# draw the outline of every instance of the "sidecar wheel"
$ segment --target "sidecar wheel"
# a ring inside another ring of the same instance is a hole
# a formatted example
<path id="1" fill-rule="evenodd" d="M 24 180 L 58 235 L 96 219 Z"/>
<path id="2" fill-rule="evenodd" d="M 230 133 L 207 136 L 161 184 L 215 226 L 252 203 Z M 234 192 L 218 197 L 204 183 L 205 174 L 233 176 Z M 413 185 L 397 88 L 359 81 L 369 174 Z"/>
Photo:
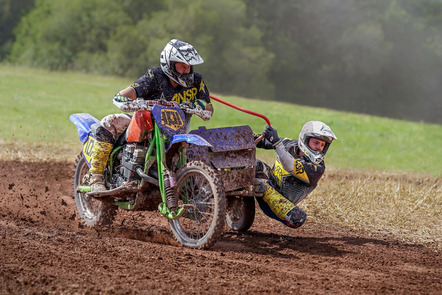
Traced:
<path id="1" fill-rule="evenodd" d="M 117 212 L 117 208 L 112 202 L 110 198 L 105 198 L 99 199 L 91 197 L 87 197 L 85 193 L 81 193 L 76 190 L 77 186 L 82 185 L 88 186 L 90 178 L 89 168 L 81 152 L 76 159 L 73 179 L 74 197 L 78 213 L 83 222 L 89 227 L 108 225 L 112 223 Z"/>
<path id="2" fill-rule="evenodd" d="M 234 196 L 228 198 L 227 203 L 226 224 L 227 222 L 228 227 L 235 231 L 244 232 L 248 230 L 252 225 L 254 221 L 255 215 L 255 201 L 253 197 L 240 197 Z"/>
<path id="3" fill-rule="evenodd" d="M 216 172 L 204 163 L 197 161 L 186 163 L 177 173 L 177 177 L 176 192 L 180 201 L 184 204 L 191 205 L 180 218 L 169 221 L 173 233 L 178 242 L 188 247 L 206 249 L 212 246 L 222 234 L 223 230 L 226 211 L 226 203 L 224 189 L 222 182 L 217 176 Z"/>

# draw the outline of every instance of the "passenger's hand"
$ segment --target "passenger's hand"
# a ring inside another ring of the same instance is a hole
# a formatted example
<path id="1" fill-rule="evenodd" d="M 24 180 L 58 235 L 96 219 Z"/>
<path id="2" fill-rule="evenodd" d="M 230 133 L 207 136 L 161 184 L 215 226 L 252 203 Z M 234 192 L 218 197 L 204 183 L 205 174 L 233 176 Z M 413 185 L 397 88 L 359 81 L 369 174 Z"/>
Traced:
<path id="1" fill-rule="evenodd" d="M 278 136 L 277 130 L 270 126 L 266 126 L 265 130 L 263 132 L 263 136 L 273 145 L 277 144 L 280 140 L 280 139 Z"/>

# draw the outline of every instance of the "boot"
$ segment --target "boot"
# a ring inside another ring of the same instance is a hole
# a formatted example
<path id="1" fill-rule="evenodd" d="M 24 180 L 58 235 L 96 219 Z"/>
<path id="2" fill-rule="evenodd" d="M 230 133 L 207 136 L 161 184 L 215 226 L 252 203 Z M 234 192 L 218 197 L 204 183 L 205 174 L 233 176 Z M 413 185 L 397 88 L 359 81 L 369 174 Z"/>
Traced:
<path id="1" fill-rule="evenodd" d="M 91 179 L 90 184 L 92 192 L 98 192 L 107 190 L 104 184 L 104 170 L 109 158 L 113 145 L 110 143 L 105 142 L 95 141 L 92 151 L 91 160 L 91 166 L 89 170 L 91 174 Z"/>
<path id="2" fill-rule="evenodd" d="M 93 173 L 91 173 L 90 183 L 91 191 L 92 192 L 100 192 L 105 191 L 107 190 L 104 184 L 104 178 L 103 174 Z"/>

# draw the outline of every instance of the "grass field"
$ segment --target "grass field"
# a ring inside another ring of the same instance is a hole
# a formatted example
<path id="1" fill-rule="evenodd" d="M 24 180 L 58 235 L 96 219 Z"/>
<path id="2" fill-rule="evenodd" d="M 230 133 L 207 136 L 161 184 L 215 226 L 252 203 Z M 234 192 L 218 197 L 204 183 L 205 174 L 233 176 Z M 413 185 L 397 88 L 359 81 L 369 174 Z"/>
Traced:
<path id="1" fill-rule="evenodd" d="M 440 176 L 442 171 L 442 126 L 396 120 L 386 118 L 348 113 L 270 101 L 262 101 L 215 94 L 216 96 L 248 109 L 264 114 L 283 137 L 297 138 L 300 129 L 307 120 L 321 120 L 328 124 L 338 137 L 338 141 L 334 142 L 328 153 L 326 161 L 329 166 L 344 168 L 361 168 L 391 170 L 414 171 Z M 12 145 L 21 144 L 47 144 L 65 148 L 73 147 L 78 148 L 78 141 L 75 128 L 68 119 L 70 113 L 87 112 L 100 119 L 108 114 L 120 111 L 110 102 L 114 94 L 131 83 L 132 81 L 119 78 L 98 76 L 75 73 L 52 73 L 46 71 L 0 65 L 0 114 L 3 123 L 0 129 L 0 137 L 4 144 Z M 266 124 L 264 120 L 241 112 L 214 101 L 215 111 L 214 118 L 206 123 L 207 127 L 217 127 L 249 124 L 256 133 L 261 133 Z M 194 128 L 205 123 L 196 117 L 191 123 Z M 272 152 L 262 152 L 260 157 L 269 158 L 274 157 Z"/>
<path id="2" fill-rule="evenodd" d="M 302 125 L 309 120 L 321 120 L 328 124 L 338 137 L 327 154 L 326 161 L 328 169 L 318 188 L 302 204 L 311 218 L 327 222 L 342 224 L 356 228 L 386 232 L 415 241 L 440 245 L 442 233 L 442 190 L 441 186 L 442 160 L 442 126 L 396 120 L 269 101 L 264 101 L 214 94 L 219 97 L 240 106 L 263 114 L 268 117 L 280 136 L 296 138 Z M 0 65 L 0 116 L 2 120 L 0 127 L 0 159 L 49 160 L 73 160 L 80 150 L 80 146 L 75 127 L 68 119 L 70 113 L 87 112 L 100 119 L 105 115 L 120 111 L 110 102 L 115 93 L 130 84 L 132 80 L 75 73 L 57 73 L 5 65 Z M 209 128 L 250 124 L 255 133 L 261 133 L 266 124 L 264 120 L 242 113 L 214 101 L 215 111 L 214 117 L 206 124 L 197 117 L 191 122 L 194 128 L 204 124 Z M 271 163 L 275 155 L 273 151 L 258 151 L 258 157 Z"/>

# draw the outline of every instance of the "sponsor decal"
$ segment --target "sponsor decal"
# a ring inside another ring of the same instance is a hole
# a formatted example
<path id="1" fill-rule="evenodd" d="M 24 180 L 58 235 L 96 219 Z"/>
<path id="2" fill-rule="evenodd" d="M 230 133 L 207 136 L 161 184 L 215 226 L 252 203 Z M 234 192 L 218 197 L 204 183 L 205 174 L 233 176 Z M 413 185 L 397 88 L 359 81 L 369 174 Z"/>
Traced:
<path id="1" fill-rule="evenodd" d="M 295 169 L 294 170 L 296 174 L 303 174 L 305 171 L 304 167 L 302 163 L 298 161 L 295 161 L 294 166 Z"/>
<path id="2" fill-rule="evenodd" d="M 198 91 L 196 87 L 194 87 L 187 90 L 177 93 L 173 96 L 172 101 L 174 101 L 178 103 L 179 104 L 184 101 L 192 101 L 196 100 L 196 96 Z"/>
<path id="3" fill-rule="evenodd" d="M 278 180 L 278 184 L 281 185 L 283 176 L 288 175 L 290 175 L 290 173 L 284 169 L 281 163 L 277 160 L 276 159 L 274 168 L 273 173 L 277 178 Z"/>
<path id="4" fill-rule="evenodd" d="M 183 122 L 181 117 L 177 111 L 178 110 L 168 109 L 165 109 L 161 110 L 161 123 L 165 126 L 171 129 L 176 131 L 177 130 L 184 125 L 184 122 Z"/>
<path id="5" fill-rule="evenodd" d="M 295 160 L 294 164 L 294 168 L 293 175 L 299 178 L 308 183 L 309 183 L 309 179 L 304 167 L 302 163 L 298 161 Z M 291 175 L 291 173 L 285 170 L 282 165 L 279 161 L 275 161 L 275 165 L 274 167 L 273 174 L 277 177 L 278 181 L 278 183 L 281 187 L 282 183 L 282 179 L 286 176 Z"/>
<path id="6" fill-rule="evenodd" d="M 205 85 L 203 81 L 201 79 L 200 87 L 199 91 L 203 91 L 205 94 Z"/>

